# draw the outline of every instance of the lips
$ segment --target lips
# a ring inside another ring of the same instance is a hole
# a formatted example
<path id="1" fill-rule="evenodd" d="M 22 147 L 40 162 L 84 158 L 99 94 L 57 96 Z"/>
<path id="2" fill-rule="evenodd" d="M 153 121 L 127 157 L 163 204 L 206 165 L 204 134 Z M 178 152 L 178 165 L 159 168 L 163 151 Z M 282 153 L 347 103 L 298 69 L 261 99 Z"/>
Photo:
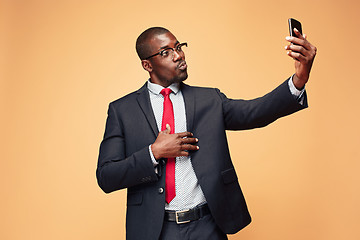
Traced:
<path id="1" fill-rule="evenodd" d="M 177 67 L 178 69 L 183 70 L 187 69 L 187 65 L 185 61 L 182 62 L 181 61 Z"/>

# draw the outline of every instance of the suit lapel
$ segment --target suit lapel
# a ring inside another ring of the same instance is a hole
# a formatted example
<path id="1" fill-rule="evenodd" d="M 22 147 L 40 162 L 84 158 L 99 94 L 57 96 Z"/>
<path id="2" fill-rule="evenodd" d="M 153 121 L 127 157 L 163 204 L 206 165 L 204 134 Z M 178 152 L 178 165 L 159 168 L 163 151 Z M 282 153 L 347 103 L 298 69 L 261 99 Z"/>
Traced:
<path id="1" fill-rule="evenodd" d="M 195 96 L 191 87 L 187 85 L 182 83 L 181 86 L 181 90 L 184 98 L 186 115 L 187 127 L 187 131 L 192 132 L 193 132 L 194 115 L 195 107 Z"/>
<path id="2" fill-rule="evenodd" d="M 152 108 L 151 104 L 148 90 L 145 82 L 145 85 L 137 91 L 138 95 L 137 100 L 145 116 L 153 131 L 156 137 L 158 135 L 159 131 L 157 127 L 157 126 L 154 114 Z"/>

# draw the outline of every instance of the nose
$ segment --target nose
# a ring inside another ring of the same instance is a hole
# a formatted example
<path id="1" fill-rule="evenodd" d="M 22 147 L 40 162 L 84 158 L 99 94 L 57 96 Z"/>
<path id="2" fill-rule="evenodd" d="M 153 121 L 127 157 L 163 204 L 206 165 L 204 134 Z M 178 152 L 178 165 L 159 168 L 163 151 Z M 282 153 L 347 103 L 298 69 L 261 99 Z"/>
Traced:
<path id="1" fill-rule="evenodd" d="M 184 56 L 184 54 L 182 53 L 178 53 L 174 48 L 173 55 L 174 53 L 173 60 L 174 62 L 178 61 L 178 60 L 183 58 Z"/>

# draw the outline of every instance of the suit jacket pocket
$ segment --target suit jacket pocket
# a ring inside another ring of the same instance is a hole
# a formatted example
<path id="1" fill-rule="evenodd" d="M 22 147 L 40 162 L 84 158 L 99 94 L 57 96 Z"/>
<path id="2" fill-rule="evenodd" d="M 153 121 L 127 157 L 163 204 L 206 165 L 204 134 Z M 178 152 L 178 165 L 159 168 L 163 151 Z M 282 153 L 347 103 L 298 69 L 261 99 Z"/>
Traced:
<path id="1" fill-rule="evenodd" d="M 230 168 L 230 169 L 225 170 L 221 172 L 222 177 L 224 184 L 229 184 L 235 181 L 237 181 L 237 176 L 234 168 Z"/>
<path id="2" fill-rule="evenodd" d="M 142 203 L 143 197 L 143 193 L 141 192 L 130 192 L 129 194 L 128 192 L 127 201 L 127 206 L 136 205 L 141 205 Z"/>

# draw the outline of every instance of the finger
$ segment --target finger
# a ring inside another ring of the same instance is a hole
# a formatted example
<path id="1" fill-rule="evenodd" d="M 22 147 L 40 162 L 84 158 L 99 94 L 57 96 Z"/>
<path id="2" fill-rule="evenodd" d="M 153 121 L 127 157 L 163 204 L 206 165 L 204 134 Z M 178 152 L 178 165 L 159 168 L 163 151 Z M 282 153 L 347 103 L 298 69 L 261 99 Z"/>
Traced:
<path id="1" fill-rule="evenodd" d="M 177 133 L 178 137 L 182 138 L 187 137 L 191 137 L 194 135 L 190 132 L 180 132 L 182 133 Z"/>
<path id="2" fill-rule="evenodd" d="M 294 31 L 297 37 L 301 39 L 305 39 L 303 35 L 301 35 L 300 31 L 296 28 L 294 28 Z"/>
<path id="3" fill-rule="evenodd" d="M 302 54 L 295 52 L 290 51 L 286 53 L 295 60 L 300 61 L 298 62 L 302 62 L 306 59 L 305 58 Z"/>
<path id="4" fill-rule="evenodd" d="M 306 50 L 310 50 L 311 46 L 309 42 L 307 40 L 298 38 L 296 37 L 287 36 L 286 39 L 289 42 L 295 45 L 299 45 L 305 48 Z"/>
<path id="5" fill-rule="evenodd" d="M 190 144 L 183 144 L 185 145 L 181 145 L 181 150 L 183 151 L 185 150 L 190 151 L 194 151 L 199 150 L 199 146 L 194 145 Z"/>
<path id="6" fill-rule="evenodd" d="M 291 44 L 293 45 L 288 45 L 284 48 L 287 50 L 291 50 L 291 51 L 300 53 L 304 56 L 308 55 L 308 51 L 303 47 L 298 45 L 295 45 Z"/>
<path id="7" fill-rule="evenodd" d="M 178 156 L 189 156 L 189 152 L 185 151 L 181 151 Z"/>
<path id="8" fill-rule="evenodd" d="M 193 144 L 198 142 L 198 139 L 196 138 L 183 138 L 182 140 L 182 144 Z"/>

